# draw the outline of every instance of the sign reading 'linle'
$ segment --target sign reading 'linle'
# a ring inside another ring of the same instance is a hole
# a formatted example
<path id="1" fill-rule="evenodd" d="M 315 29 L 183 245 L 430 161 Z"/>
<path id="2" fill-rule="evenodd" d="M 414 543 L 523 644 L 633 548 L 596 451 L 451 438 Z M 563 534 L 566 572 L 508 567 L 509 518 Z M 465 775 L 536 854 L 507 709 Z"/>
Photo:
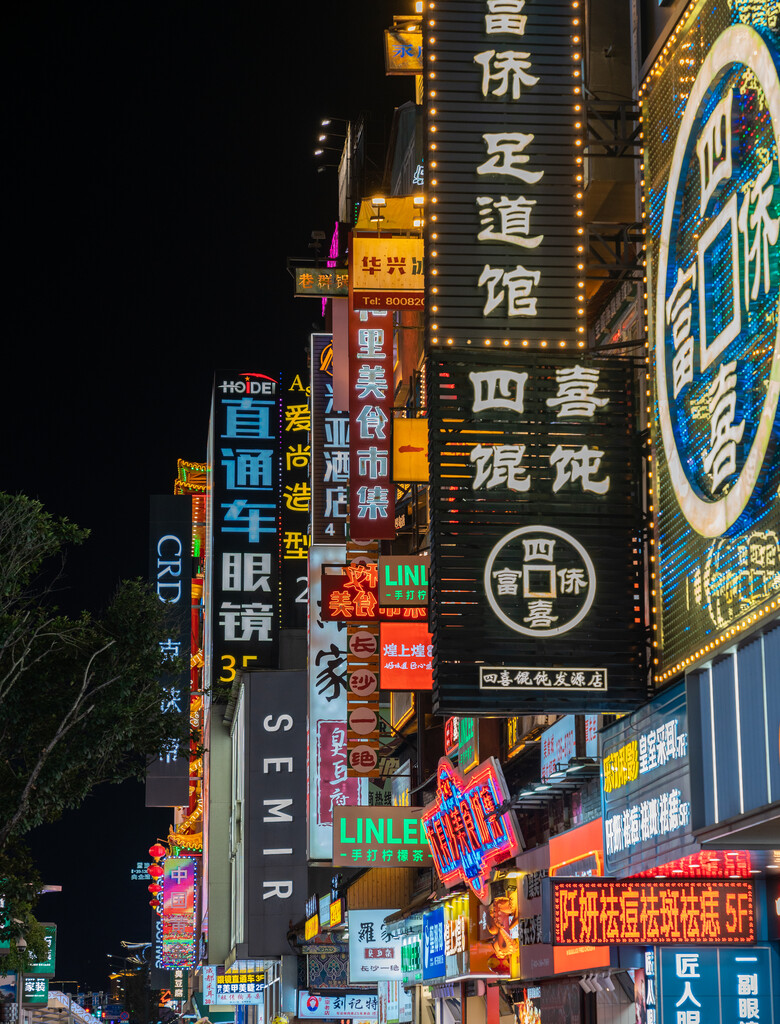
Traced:
<path id="1" fill-rule="evenodd" d="M 426 141 L 428 146 L 430 214 L 426 219 L 426 305 L 432 342 L 460 346 L 485 340 L 570 341 L 583 338 L 584 234 L 577 215 L 582 194 L 580 41 L 582 37 L 578 0 L 437 0 L 425 39 Z"/>

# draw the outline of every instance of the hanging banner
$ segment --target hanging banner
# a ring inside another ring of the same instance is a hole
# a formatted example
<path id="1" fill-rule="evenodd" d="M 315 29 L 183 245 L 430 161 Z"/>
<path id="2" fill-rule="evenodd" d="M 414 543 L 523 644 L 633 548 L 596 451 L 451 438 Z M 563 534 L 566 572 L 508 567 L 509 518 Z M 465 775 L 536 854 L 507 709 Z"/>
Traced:
<path id="1" fill-rule="evenodd" d="M 310 388 L 308 374 L 303 371 L 282 377 L 281 475 L 282 491 L 281 516 L 281 623 L 284 628 L 305 628 L 307 619 L 307 567 L 311 495 L 310 476 L 311 448 L 311 421 Z"/>
<path id="2" fill-rule="evenodd" d="M 312 334 L 311 339 L 311 390 L 312 424 L 311 491 L 312 543 L 325 545 L 342 544 L 346 541 L 346 527 L 349 510 L 350 453 L 349 448 L 349 415 L 347 410 L 340 410 L 334 405 L 333 350 L 333 337 L 329 334 Z"/>

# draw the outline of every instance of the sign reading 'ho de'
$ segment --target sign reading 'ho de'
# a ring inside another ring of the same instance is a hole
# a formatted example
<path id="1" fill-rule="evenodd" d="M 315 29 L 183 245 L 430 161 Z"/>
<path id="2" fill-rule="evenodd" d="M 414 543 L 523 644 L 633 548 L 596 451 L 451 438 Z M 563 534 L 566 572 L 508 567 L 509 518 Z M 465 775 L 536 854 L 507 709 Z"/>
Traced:
<path id="1" fill-rule="evenodd" d="M 432 342 L 460 346 L 489 339 L 566 341 L 584 337 L 583 229 L 576 218 L 582 186 L 580 61 L 582 32 L 578 0 L 471 0 L 436 0 L 431 32 L 425 32 L 425 65 L 429 214 L 426 218 L 426 305 Z"/>
<path id="2" fill-rule="evenodd" d="M 445 351 L 430 361 L 429 382 L 432 520 L 434 537 L 432 571 L 435 648 L 435 708 L 439 714 L 620 711 L 630 709 L 647 698 L 642 669 L 644 644 L 639 507 L 640 456 L 633 428 L 633 370 L 631 362 L 528 353 L 519 358 L 508 352 L 493 355 Z"/>
<path id="3" fill-rule="evenodd" d="M 713 3 L 702 4 L 683 22 L 664 66 L 659 61 L 644 100 L 649 268 L 656 292 L 649 304 L 655 383 L 655 435 L 659 504 L 657 518 L 662 598 L 658 673 L 663 680 L 678 672 L 686 658 L 707 655 L 755 616 L 765 613 L 780 596 L 780 519 L 778 512 L 777 406 L 780 395 L 780 173 L 777 148 L 780 137 L 780 36 L 765 23 L 748 24 L 752 12 Z M 680 60 L 685 59 L 686 74 L 680 77 Z"/>

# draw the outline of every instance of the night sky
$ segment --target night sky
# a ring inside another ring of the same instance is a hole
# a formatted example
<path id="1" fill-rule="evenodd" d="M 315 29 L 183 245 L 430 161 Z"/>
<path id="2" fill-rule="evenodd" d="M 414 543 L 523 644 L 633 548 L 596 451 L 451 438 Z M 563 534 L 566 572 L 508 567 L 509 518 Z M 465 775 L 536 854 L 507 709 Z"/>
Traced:
<path id="1" fill-rule="evenodd" d="M 310 255 L 311 230 L 331 232 L 337 214 L 335 169 L 317 175 L 313 153 L 320 118 L 370 112 L 390 123 L 393 107 L 414 98 L 413 78 L 385 78 L 381 29 L 413 7 L 411 0 L 338 0 L 337 4 L 232 2 L 24 2 L 4 11 L 2 44 L 6 72 L 3 193 L 4 277 L 4 357 L 0 489 L 34 495 L 51 511 L 92 529 L 90 541 L 70 556 L 62 607 L 100 609 L 121 579 L 146 573 L 148 495 L 172 492 L 177 459 L 204 460 L 212 374 L 216 367 L 276 372 L 301 362 L 310 330 L 323 327 L 318 302 L 294 299 L 285 258 Z M 59 923 L 57 978 L 77 979 L 90 988 L 106 988 L 105 953 L 121 953 L 118 939 L 141 940 L 149 934 L 146 886 L 128 881 L 130 870 L 155 838 L 166 835 L 169 812 L 145 812 L 142 786 L 127 783 L 91 797 L 84 809 L 33 836 L 46 882 L 63 884 L 63 894 L 45 896 L 38 916 Z"/>

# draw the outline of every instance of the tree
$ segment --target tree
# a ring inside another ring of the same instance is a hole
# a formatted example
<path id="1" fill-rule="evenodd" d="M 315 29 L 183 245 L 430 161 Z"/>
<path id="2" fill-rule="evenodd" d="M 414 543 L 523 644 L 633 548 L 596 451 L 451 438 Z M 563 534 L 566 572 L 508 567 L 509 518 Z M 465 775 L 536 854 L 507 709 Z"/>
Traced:
<path id="1" fill-rule="evenodd" d="M 23 836 L 34 827 L 58 819 L 66 809 L 78 807 L 97 784 L 140 778 L 176 727 L 163 711 L 161 676 L 175 666 L 163 662 L 160 644 L 165 638 L 165 609 L 149 585 L 139 580 L 122 582 L 102 616 L 84 612 L 75 617 L 62 614 L 54 604 L 54 593 L 66 547 L 84 542 L 89 533 L 64 519 L 54 518 L 39 502 L 25 496 L 0 493 L 0 895 L 7 895 L 7 921 L 0 920 L 0 940 L 8 936 L 8 920 L 23 921 L 33 902 L 37 881 L 24 854 Z M 187 737 L 174 734 L 183 744 Z M 24 891 L 31 893 L 25 906 Z"/>

